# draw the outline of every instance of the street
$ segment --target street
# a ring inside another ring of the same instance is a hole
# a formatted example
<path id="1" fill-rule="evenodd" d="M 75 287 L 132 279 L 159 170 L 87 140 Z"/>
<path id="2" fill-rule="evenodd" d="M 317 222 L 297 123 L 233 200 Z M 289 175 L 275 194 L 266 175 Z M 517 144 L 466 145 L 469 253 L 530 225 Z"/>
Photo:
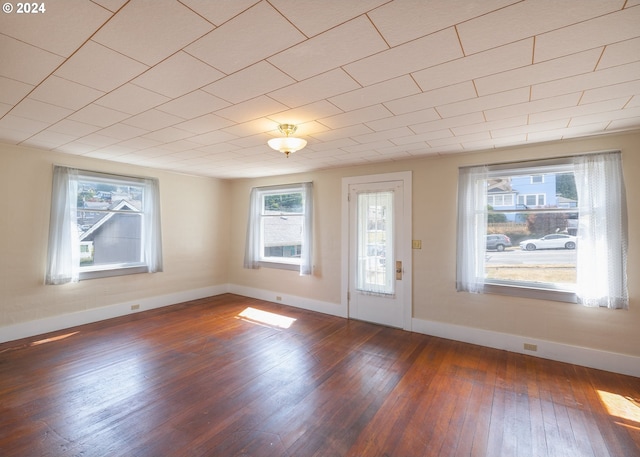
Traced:
<path id="1" fill-rule="evenodd" d="M 550 265 L 559 264 L 575 264 L 576 260 L 576 250 L 565 250 L 567 249 L 548 250 L 524 251 L 518 248 L 512 248 L 503 252 L 489 251 L 486 252 L 486 261 L 487 265 L 495 264 L 506 265 L 515 265 L 538 264 Z"/>

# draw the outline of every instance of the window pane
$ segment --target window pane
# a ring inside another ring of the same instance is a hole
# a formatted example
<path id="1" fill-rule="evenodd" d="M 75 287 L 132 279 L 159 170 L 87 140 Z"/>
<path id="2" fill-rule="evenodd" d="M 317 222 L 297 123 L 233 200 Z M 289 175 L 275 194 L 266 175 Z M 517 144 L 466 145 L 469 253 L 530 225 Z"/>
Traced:
<path id="1" fill-rule="evenodd" d="M 534 287 L 545 287 L 550 285 L 556 288 L 571 290 L 576 283 L 576 261 L 578 214 L 577 209 L 578 203 L 573 173 L 544 173 L 534 177 L 513 175 L 499 178 L 502 189 L 512 191 L 512 201 L 518 202 L 517 207 L 507 206 L 494 207 L 489 213 L 487 221 L 487 237 L 485 275 L 487 282 L 524 283 Z M 558 211 L 561 207 L 567 211 Z M 536 193 L 531 192 L 534 186 Z"/>
<path id="2" fill-rule="evenodd" d="M 393 229 L 393 192 L 388 190 L 383 192 L 367 193 L 358 194 L 357 206 L 358 210 L 357 245 L 357 275 L 356 286 L 358 290 L 374 293 L 387 294 L 394 294 L 394 274 Z"/>
<path id="3" fill-rule="evenodd" d="M 294 258 L 298 259 L 301 253 L 303 222 L 303 216 L 293 215 L 286 215 L 282 214 L 266 216 L 262 218 L 263 245 L 262 253 L 264 257 Z"/>
<path id="4" fill-rule="evenodd" d="M 303 196 L 301 192 L 293 192 L 291 193 L 265 195 L 263 201 L 263 214 L 267 215 L 277 213 L 303 213 Z"/>

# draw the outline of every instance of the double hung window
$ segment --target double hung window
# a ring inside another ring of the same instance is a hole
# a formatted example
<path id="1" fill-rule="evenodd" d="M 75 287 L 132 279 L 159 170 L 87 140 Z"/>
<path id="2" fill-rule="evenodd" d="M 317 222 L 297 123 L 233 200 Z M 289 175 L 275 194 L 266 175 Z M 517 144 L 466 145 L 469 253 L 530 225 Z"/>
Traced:
<path id="1" fill-rule="evenodd" d="M 111 276 L 134 273 L 162 271 L 162 262 L 158 182 L 154 179 L 127 177 L 80 170 L 57 166 L 54 170 L 46 284 L 59 284 L 98 277 Z"/>
<path id="2" fill-rule="evenodd" d="M 281 186 L 259 187 L 252 189 L 251 195 L 244 264 L 245 268 L 257 268 L 261 266 L 300 270 L 301 275 L 311 275 L 312 216 L 312 183 L 302 183 Z"/>
<path id="3" fill-rule="evenodd" d="M 626 204 L 620 152 L 613 152 L 550 160 L 479 167 L 461 168 L 459 173 L 457 287 L 459 291 L 504 293 L 531 297 L 580 302 L 588 306 L 603 306 L 613 308 L 628 308 L 626 281 L 626 257 L 627 245 Z M 487 237 L 497 235 L 504 241 L 499 251 L 489 243 Z M 505 202 L 501 195 L 515 195 L 514 205 L 494 205 Z"/>

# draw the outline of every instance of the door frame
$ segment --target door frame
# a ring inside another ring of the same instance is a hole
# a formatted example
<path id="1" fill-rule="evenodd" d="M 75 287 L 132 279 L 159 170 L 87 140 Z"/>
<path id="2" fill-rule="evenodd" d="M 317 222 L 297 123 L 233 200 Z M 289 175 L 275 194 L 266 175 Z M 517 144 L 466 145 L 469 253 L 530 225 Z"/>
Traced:
<path id="1" fill-rule="evenodd" d="M 392 181 L 403 181 L 403 221 L 398 221 L 397 230 L 403 242 L 396 247 L 398 251 L 405 260 L 403 264 L 404 273 L 402 282 L 403 292 L 402 310 L 403 314 L 403 329 L 408 331 L 412 329 L 412 205 L 412 171 L 389 173 L 348 177 L 342 178 L 342 189 L 341 193 L 342 205 L 341 250 L 341 307 L 349 317 L 349 287 L 350 279 L 349 254 L 350 223 L 349 206 L 349 186 L 355 184 L 361 184 Z"/>

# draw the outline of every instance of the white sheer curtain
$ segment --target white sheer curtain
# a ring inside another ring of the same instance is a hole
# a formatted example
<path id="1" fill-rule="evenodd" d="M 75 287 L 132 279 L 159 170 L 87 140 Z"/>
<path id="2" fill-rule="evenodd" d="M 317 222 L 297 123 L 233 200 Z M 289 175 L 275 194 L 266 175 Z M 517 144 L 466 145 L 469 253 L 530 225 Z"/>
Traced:
<path id="1" fill-rule="evenodd" d="M 145 262 L 150 273 L 163 272 L 162 240 L 161 231 L 161 220 L 159 184 L 158 179 L 150 178 L 144 179 L 144 206 L 143 210 L 144 214 L 144 244 Z"/>
<path id="2" fill-rule="evenodd" d="M 313 182 L 302 183 L 302 187 L 304 194 L 304 214 L 302 238 L 300 275 L 311 275 L 312 271 L 313 223 Z"/>
<path id="3" fill-rule="evenodd" d="M 457 269 L 456 290 L 476 293 L 484 291 L 485 258 L 487 213 L 487 186 L 488 170 L 486 166 L 477 167 L 460 168 L 458 186 L 458 215 L 457 238 Z"/>
<path id="4" fill-rule="evenodd" d="M 249 215 L 248 215 L 244 263 L 244 268 L 251 269 L 258 269 L 260 266 L 259 262 L 260 256 L 259 250 L 260 248 L 260 224 L 261 206 L 259 188 L 252 188 L 250 196 Z"/>
<path id="5" fill-rule="evenodd" d="M 621 153 L 612 153 L 592 154 L 575 157 L 575 175 L 579 206 L 579 216 L 577 254 L 577 294 L 579 302 L 586 306 L 628 309 L 628 301 L 626 265 L 628 235 L 627 230 L 626 197 L 621 164 Z"/>
<path id="6" fill-rule="evenodd" d="M 65 284 L 71 282 L 78 282 L 79 278 L 80 251 L 79 246 L 79 237 L 77 224 L 78 170 L 59 166 L 54 166 L 50 219 L 47 265 L 45 283 L 51 285 Z"/>
<path id="7" fill-rule="evenodd" d="M 301 236 L 302 240 L 301 246 L 300 265 L 299 271 L 301 275 L 311 275 L 313 270 L 312 263 L 313 239 L 313 182 L 295 184 L 291 185 L 256 188 L 251 189 L 249 211 L 247 226 L 244 261 L 243 266 L 248 269 L 256 269 L 260 267 L 260 261 L 261 255 L 260 251 L 262 231 L 261 227 L 262 205 L 263 192 L 281 188 L 283 193 L 290 192 L 301 192 L 303 196 L 303 206 L 304 210 Z"/>

